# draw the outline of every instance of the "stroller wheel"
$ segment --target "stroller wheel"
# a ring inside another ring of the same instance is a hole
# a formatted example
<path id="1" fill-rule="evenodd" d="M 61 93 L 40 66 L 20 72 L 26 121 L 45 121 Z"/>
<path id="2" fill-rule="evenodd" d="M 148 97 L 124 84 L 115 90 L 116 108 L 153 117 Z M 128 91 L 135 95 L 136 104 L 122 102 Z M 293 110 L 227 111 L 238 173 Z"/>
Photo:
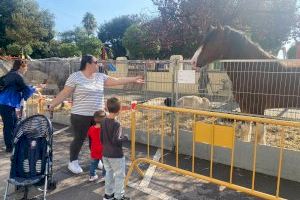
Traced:
<path id="1" fill-rule="evenodd" d="M 17 192 L 21 192 L 24 191 L 24 187 L 16 185 L 15 188 L 16 193 Z"/>
<path id="2" fill-rule="evenodd" d="M 54 180 L 50 181 L 49 180 L 47 187 L 48 190 L 55 190 L 56 188 L 57 182 Z"/>
<path id="3" fill-rule="evenodd" d="M 20 190 L 20 186 L 15 186 L 15 191 L 19 191 Z"/>

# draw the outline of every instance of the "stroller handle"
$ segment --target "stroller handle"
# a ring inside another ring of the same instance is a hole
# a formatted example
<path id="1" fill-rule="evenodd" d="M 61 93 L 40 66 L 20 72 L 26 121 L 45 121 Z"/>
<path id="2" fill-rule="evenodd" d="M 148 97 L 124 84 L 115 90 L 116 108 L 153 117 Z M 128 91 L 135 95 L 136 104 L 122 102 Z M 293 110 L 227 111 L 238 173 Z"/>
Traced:
<path id="1" fill-rule="evenodd" d="M 53 118 L 53 110 L 50 109 L 50 105 L 47 105 L 47 109 L 48 109 L 50 116 L 51 121 Z"/>

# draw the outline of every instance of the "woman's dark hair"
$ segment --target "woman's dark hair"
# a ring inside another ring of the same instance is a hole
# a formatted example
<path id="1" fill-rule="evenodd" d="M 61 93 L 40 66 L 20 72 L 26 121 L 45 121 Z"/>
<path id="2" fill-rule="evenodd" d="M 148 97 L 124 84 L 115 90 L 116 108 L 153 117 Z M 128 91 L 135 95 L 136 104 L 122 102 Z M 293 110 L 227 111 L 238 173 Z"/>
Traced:
<path id="1" fill-rule="evenodd" d="M 89 63 L 91 64 L 93 60 L 93 57 L 95 57 L 89 54 L 85 54 L 87 55 L 82 56 L 80 67 L 80 69 L 81 71 L 85 69 L 86 68 L 86 64 Z"/>
<path id="2" fill-rule="evenodd" d="M 13 66 L 11 70 L 12 71 L 17 71 L 23 66 L 27 65 L 27 61 L 26 60 L 18 59 L 14 61 Z"/>

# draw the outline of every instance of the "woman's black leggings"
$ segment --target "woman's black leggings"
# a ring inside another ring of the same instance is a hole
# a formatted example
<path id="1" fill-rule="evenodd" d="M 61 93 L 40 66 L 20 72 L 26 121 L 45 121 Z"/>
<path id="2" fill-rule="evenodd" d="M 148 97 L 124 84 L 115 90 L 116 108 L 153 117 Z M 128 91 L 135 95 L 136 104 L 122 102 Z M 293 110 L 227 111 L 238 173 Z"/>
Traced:
<path id="1" fill-rule="evenodd" d="M 12 150 L 13 146 L 14 133 L 14 129 L 16 125 L 17 121 L 17 118 L 15 108 L 10 106 L 0 104 L 0 114 L 2 118 L 3 124 L 3 130 L 4 140 L 6 147 L 7 150 Z"/>
<path id="2" fill-rule="evenodd" d="M 71 142 L 70 149 L 70 161 L 78 160 L 78 156 L 82 147 L 83 144 L 87 136 L 87 133 L 90 126 L 94 124 L 94 121 L 92 116 L 84 116 L 75 114 L 71 114 L 71 124 L 73 131 L 73 141 Z"/>

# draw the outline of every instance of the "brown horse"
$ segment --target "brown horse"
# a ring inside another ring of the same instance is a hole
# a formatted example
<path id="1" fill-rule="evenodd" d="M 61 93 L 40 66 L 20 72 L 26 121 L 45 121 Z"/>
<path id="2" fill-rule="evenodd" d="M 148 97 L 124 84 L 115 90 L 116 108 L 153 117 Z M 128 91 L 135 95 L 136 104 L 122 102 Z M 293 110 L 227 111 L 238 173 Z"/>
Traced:
<path id="1" fill-rule="evenodd" d="M 239 104 L 241 112 L 253 114 L 263 115 L 265 109 L 274 108 L 300 108 L 300 67 L 294 66 L 288 66 L 277 60 L 271 55 L 262 50 L 258 45 L 254 43 L 241 32 L 227 26 L 216 28 L 209 32 L 205 38 L 203 43 L 193 56 L 192 63 L 197 67 L 202 67 L 216 60 L 224 59 L 229 60 L 233 60 L 224 63 L 224 67 L 229 77 L 232 82 L 233 92 L 235 99 Z M 236 59 L 247 59 L 247 61 L 234 61 Z M 254 59 L 265 59 L 262 61 L 251 61 Z"/>
<path id="2" fill-rule="evenodd" d="M 199 49 L 195 53 L 191 61 L 195 67 L 202 67 L 216 60 L 224 59 L 225 60 L 231 60 L 233 61 L 224 62 L 224 67 L 232 83 L 233 94 L 236 101 L 239 105 L 242 113 L 245 113 L 259 115 L 264 115 L 264 110 L 272 108 L 300 108 L 300 66 L 288 66 L 263 50 L 258 45 L 254 43 L 241 32 L 227 26 L 223 27 L 214 28 L 208 33 Z M 247 59 L 247 61 L 238 61 L 235 59 Z M 264 59 L 259 61 L 254 61 L 254 59 Z"/>

